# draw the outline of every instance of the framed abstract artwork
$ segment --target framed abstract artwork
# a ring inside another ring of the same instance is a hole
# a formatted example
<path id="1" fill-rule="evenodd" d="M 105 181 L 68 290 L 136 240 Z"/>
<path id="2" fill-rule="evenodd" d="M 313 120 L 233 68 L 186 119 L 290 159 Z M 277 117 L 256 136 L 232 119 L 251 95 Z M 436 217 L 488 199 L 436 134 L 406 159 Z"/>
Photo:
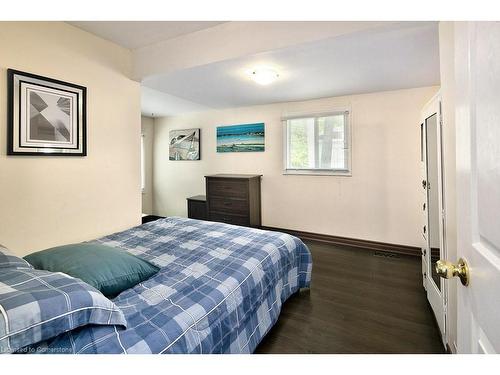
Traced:
<path id="1" fill-rule="evenodd" d="M 8 121 L 7 154 L 13 155 L 86 156 L 86 88 L 78 85 L 11 69 L 7 70 L 8 93 Z"/>
<path id="2" fill-rule="evenodd" d="M 200 128 L 196 129 L 192 129 L 172 130 L 169 133 L 169 160 L 200 160 Z"/>
<path id="3" fill-rule="evenodd" d="M 253 123 L 251 124 L 247 124 L 223 126 L 217 127 L 217 152 L 257 152 L 265 150 L 265 123 Z"/>

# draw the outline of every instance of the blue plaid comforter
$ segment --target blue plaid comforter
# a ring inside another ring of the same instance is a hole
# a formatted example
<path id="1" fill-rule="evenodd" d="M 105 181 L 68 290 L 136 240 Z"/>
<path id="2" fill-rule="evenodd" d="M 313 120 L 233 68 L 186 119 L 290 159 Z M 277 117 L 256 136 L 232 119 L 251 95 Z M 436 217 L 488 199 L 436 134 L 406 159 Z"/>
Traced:
<path id="1" fill-rule="evenodd" d="M 309 287 L 312 267 L 312 261 L 309 249 L 297 238 L 286 234 L 218 223 L 179 218 L 166 218 L 102 238 L 95 242 L 123 249 L 161 267 L 159 273 L 142 283 L 122 293 L 112 301 L 123 311 L 128 323 L 128 329 L 111 326 L 88 326 L 67 333 L 47 343 L 46 352 L 99 353 L 251 353 L 277 320 L 284 301 L 300 288 Z"/>

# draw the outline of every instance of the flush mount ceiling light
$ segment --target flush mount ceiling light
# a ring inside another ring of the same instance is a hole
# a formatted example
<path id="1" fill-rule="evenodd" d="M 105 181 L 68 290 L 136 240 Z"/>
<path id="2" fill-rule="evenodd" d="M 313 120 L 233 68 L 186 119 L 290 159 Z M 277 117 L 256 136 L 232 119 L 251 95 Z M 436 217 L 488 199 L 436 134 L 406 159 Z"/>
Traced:
<path id="1" fill-rule="evenodd" d="M 278 79 L 279 78 L 279 74 L 273 69 L 269 68 L 257 68 L 252 70 L 249 74 L 251 79 L 258 84 L 263 85 L 268 85 L 272 83 Z"/>

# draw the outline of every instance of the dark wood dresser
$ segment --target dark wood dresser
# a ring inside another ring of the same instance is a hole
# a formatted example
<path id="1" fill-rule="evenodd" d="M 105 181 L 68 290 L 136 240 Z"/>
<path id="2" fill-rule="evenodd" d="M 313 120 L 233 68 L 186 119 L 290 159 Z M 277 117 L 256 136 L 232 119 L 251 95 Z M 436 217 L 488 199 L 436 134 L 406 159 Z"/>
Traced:
<path id="1" fill-rule="evenodd" d="M 202 220 L 208 220 L 206 195 L 198 195 L 191 197 L 187 198 L 188 210 L 188 218 Z"/>
<path id="2" fill-rule="evenodd" d="M 229 174 L 205 175 L 206 183 L 206 199 L 208 216 L 208 220 L 222 222 L 237 225 L 256 227 L 261 227 L 261 175 Z"/>

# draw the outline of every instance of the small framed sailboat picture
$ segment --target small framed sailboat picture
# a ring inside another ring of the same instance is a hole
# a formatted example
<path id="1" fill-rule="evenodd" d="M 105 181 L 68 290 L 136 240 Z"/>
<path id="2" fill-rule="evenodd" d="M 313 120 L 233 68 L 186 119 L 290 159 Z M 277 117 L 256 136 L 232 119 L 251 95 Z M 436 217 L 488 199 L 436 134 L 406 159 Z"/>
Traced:
<path id="1" fill-rule="evenodd" d="M 200 128 L 196 129 L 192 129 L 172 130 L 169 133 L 169 160 L 200 160 Z"/>

